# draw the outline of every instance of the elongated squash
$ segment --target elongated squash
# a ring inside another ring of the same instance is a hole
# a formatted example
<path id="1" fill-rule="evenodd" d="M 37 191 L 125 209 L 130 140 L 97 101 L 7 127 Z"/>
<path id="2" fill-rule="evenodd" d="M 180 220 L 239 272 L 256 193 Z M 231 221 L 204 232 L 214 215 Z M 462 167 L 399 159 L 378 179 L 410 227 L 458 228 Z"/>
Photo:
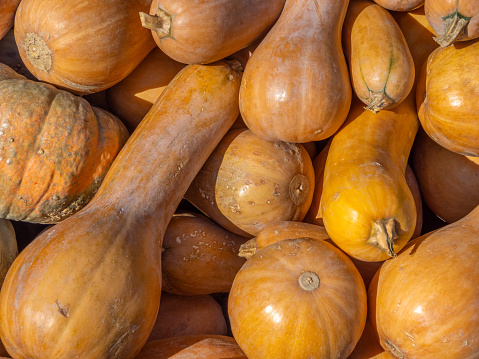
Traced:
<path id="1" fill-rule="evenodd" d="M 351 2 L 348 9 L 343 28 L 343 44 L 346 56 L 348 58 L 352 84 L 356 95 L 366 104 L 366 108 L 376 113 L 383 109 L 392 108 L 402 102 L 411 91 L 415 77 L 414 63 L 406 41 L 397 23 L 389 12 L 372 1 L 365 0 Z"/>
<path id="2" fill-rule="evenodd" d="M 349 0 L 287 0 L 281 16 L 254 52 L 245 69 L 240 89 L 240 111 L 247 126 L 256 135 L 268 140 L 279 140 L 296 143 L 322 140 L 333 135 L 345 120 L 351 103 L 351 86 L 346 62 L 341 44 L 341 31 Z"/>
<path id="3" fill-rule="evenodd" d="M 422 6 L 424 4 L 425 0 L 374 0 L 375 2 L 386 9 L 396 11 L 410 11 Z"/>
<path id="4" fill-rule="evenodd" d="M 159 306 L 161 290 L 161 239 L 168 223 L 188 186 L 206 159 L 238 115 L 238 94 L 241 76 L 223 62 L 209 66 L 187 66 L 175 77 L 137 129 L 117 157 L 95 197 L 82 211 L 39 235 L 17 258 L 8 273 L 0 295 L 0 336 L 8 351 L 16 358 L 106 358 L 129 359 L 136 356 L 145 343 L 152 329 Z"/>
<path id="5" fill-rule="evenodd" d="M 363 111 L 358 99 L 354 105 L 346 123 L 332 139 L 325 165 L 321 205 L 324 225 L 332 240 L 349 255 L 364 261 L 379 261 L 394 257 L 413 235 L 416 223 L 417 213 L 413 197 L 405 179 L 405 172 L 408 158 L 419 124 L 414 105 L 414 97 L 410 95 L 406 100 L 394 109 L 381 111 L 376 115 L 370 111 Z"/>

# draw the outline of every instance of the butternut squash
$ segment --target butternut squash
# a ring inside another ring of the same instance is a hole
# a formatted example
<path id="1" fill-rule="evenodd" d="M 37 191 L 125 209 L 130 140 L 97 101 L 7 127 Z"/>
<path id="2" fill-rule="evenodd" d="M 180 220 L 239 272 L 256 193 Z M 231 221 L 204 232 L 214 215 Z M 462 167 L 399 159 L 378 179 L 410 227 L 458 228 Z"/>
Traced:
<path id="1" fill-rule="evenodd" d="M 351 2 L 348 9 L 343 28 L 343 44 L 348 61 L 353 88 L 357 96 L 366 104 L 366 108 L 376 113 L 384 109 L 392 108 L 400 103 L 405 99 L 412 89 L 415 77 L 414 63 L 406 41 L 397 23 L 389 12 L 372 1 L 365 0 Z"/>
<path id="2" fill-rule="evenodd" d="M 161 291 L 161 240 L 165 229 L 188 186 L 209 155 L 238 115 L 238 94 L 241 76 L 223 62 L 207 66 L 187 66 L 176 76 L 120 152 L 95 197 L 83 210 L 39 235 L 17 258 L 8 273 L 0 294 L 0 336 L 9 353 L 18 358 L 134 358 L 145 343 L 152 329 L 158 311 Z"/>
<path id="3" fill-rule="evenodd" d="M 374 0 L 375 2 L 386 9 L 396 11 L 408 11 L 413 10 L 424 5 L 425 1 L 426 0 Z"/>
<path id="4" fill-rule="evenodd" d="M 479 37 L 479 0 L 426 0 L 424 6 L 427 20 L 438 36 L 433 39 L 442 47 L 446 47 L 456 41 L 467 41 Z"/>
<path id="5" fill-rule="evenodd" d="M 321 0 L 287 0 L 281 16 L 254 52 L 245 69 L 242 80 L 240 92 L 240 111 L 247 126 L 256 135 L 267 140 L 274 141 L 278 140 L 295 143 L 302 143 L 321 140 L 332 136 L 346 119 L 351 102 L 351 86 L 348 70 L 341 43 L 341 31 L 349 0 L 337 0 L 333 1 Z"/>
<path id="6" fill-rule="evenodd" d="M 271 0 L 266 2 L 262 0 L 223 0 L 197 1 L 193 2 L 185 0 L 152 0 L 149 14 L 140 13 L 141 20 L 144 27 L 151 30 L 154 39 L 159 48 L 170 57 L 179 62 L 190 64 L 195 63 L 210 63 L 224 58 L 249 45 L 268 31 L 278 18 L 283 8 L 285 0 Z"/>
<path id="7" fill-rule="evenodd" d="M 414 97 L 409 96 L 400 105 L 390 110 L 384 110 L 377 114 L 362 110 L 360 101 L 356 99 L 346 123 L 332 140 L 325 164 L 321 205 L 324 225 L 332 240 L 349 255 L 363 261 L 381 261 L 395 256 L 413 235 L 416 226 L 417 212 L 413 197 L 405 179 L 405 172 L 408 158 L 419 124 L 414 105 Z"/>

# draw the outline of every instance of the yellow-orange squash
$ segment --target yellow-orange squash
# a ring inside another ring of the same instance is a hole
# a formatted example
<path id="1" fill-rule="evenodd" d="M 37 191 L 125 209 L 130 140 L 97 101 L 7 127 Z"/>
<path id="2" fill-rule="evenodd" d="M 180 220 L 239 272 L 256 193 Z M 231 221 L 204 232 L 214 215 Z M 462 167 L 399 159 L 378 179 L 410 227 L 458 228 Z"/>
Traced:
<path id="1" fill-rule="evenodd" d="M 431 53 L 423 67 L 420 79 L 418 81 L 416 97 L 419 119 L 423 128 L 430 137 L 440 145 L 451 151 L 468 156 L 479 157 L 479 101 L 477 101 L 479 82 L 479 39 L 438 48 Z"/>
<path id="2" fill-rule="evenodd" d="M 151 30 L 154 39 L 159 48 L 170 57 L 182 63 L 210 63 L 224 58 L 246 47 L 265 34 L 275 22 L 279 16 L 286 0 L 210 0 L 206 1 L 170 0 L 153 0 L 149 13 L 140 13 L 143 26 Z"/>
<path id="3" fill-rule="evenodd" d="M 0 294 L 0 336 L 9 353 L 16 358 L 106 358 L 133 359 L 145 343 L 153 327 L 159 306 L 161 290 L 161 249 L 163 233 L 183 195 L 199 169 L 238 115 L 238 96 L 241 76 L 223 62 L 207 66 L 187 66 L 175 77 L 118 155 L 95 197 L 83 210 L 39 235 L 16 259 L 8 273 Z"/>
<path id="4" fill-rule="evenodd" d="M 389 110 L 383 110 L 376 114 L 362 109 L 361 102 L 356 100 L 345 124 L 332 139 L 325 164 L 321 205 L 324 225 L 332 240 L 349 255 L 363 261 L 381 261 L 395 256 L 413 235 L 416 226 L 417 212 L 413 196 L 404 177 L 410 151 L 419 126 L 413 95 L 409 97 L 398 106 Z"/>
<path id="5" fill-rule="evenodd" d="M 9 30 L 13 27 L 15 14 L 17 7 L 21 0 L 3 0 L 0 4 L 0 39 L 2 39 Z"/>
<path id="6" fill-rule="evenodd" d="M 396 11 L 409 11 L 417 8 L 422 6 L 425 2 L 425 0 L 374 0 L 375 2 L 386 9 Z"/>
<path id="7" fill-rule="evenodd" d="M 479 279 L 479 268 L 477 264 L 479 257 L 479 207 L 476 207 L 472 212 L 462 219 L 446 226 L 430 234 L 426 234 L 413 241 L 394 259 L 385 262 L 378 273 L 377 287 L 368 294 L 375 297 L 371 302 L 371 311 L 374 316 L 381 344 L 395 358 L 433 358 L 437 359 L 466 358 L 475 358 L 479 356 L 479 318 L 477 314 L 479 310 L 479 288 L 476 284 Z"/>
<path id="8" fill-rule="evenodd" d="M 354 348 L 360 337 L 364 327 L 366 318 L 366 294 L 364 284 L 357 270 L 349 258 L 338 249 L 325 241 L 308 238 L 284 240 L 263 248 L 249 259 L 237 274 L 229 295 L 228 310 L 232 332 L 236 340 L 249 359 L 264 358 L 299 358 L 338 359 L 347 358 Z"/>
<path id="9" fill-rule="evenodd" d="M 353 88 L 357 96 L 366 104 L 366 108 L 376 113 L 383 109 L 391 108 L 402 102 L 411 91 L 415 77 L 414 62 L 403 34 L 391 14 L 384 8 L 369 0 L 358 0 L 350 3 L 345 20 L 342 33 L 345 52 L 348 59 Z"/>
<path id="10" fill-rule="evenodd" d="M 20 54 L 27 68 L 39 79 L 78 94 L 82 94 L 98 92 L 114 85 L 129 74 L 155 46 L 154 42 L 147 29 L 142 28 L 138 13 L 142 11 L 148 11 L 152 0 L 72 0 L 68 1 L 56 0 L 22 0 L 16 12 L 14 31 Z"/>
<path id="11" fill-rule="evenodd" d="M 186 193 L 185 198 L 215 221 L 232 232 L 245 236 L 255 236 L 269 221 L 290 220 L 301 221 L 308 210 L 314 190 L 314 172 L 309 155 L 301 144 L 295 144 L 282 141 L 268 141 L 257 136 L 247 129 L 239 129 L 230 132 L 224 137 L 201 170 Z"/>
<path id="12" fill-rule="evenodd" d="M 57 89 L 51 85 L 26 79 L 5 65 L 0 64 L 0 120 L 1 124 L 0 137 L 0 217 L 20 221 L 43 223 L 56 223 L 67 218 L 85 206 L 95 194 L 115 157 L 128 138 L 128 133 L 125 127 L 117 117 L 102 109 L 90 106 L 87 101 L 66 91 Z"/>
<path id="13" fill-rule="evenodd" d="M 479 0 L 426 0 L 424 6 L 427 19 L 431 26 L 438 35 L 435 39 L 443 48 L 457 41 L 467 41 L 479 37 Z"/>
<path id="14" fill-rule="evenodd" d="M 350 106 L 352 93 L 348 70 L 341 44 L 341 31 L 349 0 L 287 0 L 281 16 L 254 52 L 245 68 L 240 91 L 240 111 L 247 126 L 256 135 L 268 140 L 279 140 L 296 143 L 302 143 L 321 140 L 331 136 L 337 131 L 346 118 Z"/>

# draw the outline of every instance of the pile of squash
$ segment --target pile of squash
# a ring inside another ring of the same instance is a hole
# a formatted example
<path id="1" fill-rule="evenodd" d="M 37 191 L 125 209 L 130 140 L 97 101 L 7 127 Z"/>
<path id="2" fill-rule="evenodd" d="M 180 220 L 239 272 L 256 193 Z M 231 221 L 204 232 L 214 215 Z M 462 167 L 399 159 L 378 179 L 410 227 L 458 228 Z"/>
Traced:
<path id="1" fill-rule="evenodd" d="M 0 315 L 0 357 L 19 359 L 307 358 L 330 359 L 470 359 L 479 357 L 479 46 L 479 0 L 70 0 L 2 0 L 0 7 Z"/>

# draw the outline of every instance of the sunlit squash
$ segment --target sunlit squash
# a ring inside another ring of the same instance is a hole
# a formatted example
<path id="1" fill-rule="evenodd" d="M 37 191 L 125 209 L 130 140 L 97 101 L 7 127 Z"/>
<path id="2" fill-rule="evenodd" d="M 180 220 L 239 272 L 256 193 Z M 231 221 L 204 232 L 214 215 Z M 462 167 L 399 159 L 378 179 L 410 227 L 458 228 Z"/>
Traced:
<path id="1" fill-rule="evenodd" d="M 468 156 L 479 157 L 479 103 L 477 99 L 479 88 L 479 39 L 458 43 L 452 46 L 438 48 L 430 54 L 427 61 L 423 66 L 422 72 L 417 86 L 416 99 L 419 118 L 422 126 L 428 135 L 440 145 L 451 151 Z"/>
<path id="2" fill-rule="evenodd" d="M 154 42 L 147 29 L 142 28 L 138 13 L 149 9 L 152 0 L 22 0 L 16 11 L 14 31 L 20 54 L 27 68 L 40 80 L 79 94 L 98 92 L 114 85 L 129 74 L 155 46 Z"/>
<path id="3" fill-rule="evenodd" d="M 381 344 L 395 358 L 434 358 L 438 359 L 463 358 L 475 358 L 479 356 L 479 318 L 477 314 L 479 310 L 479 289 L 476 284 L 479 279 L 479 268 L 477 264 L 479 257 L 479 206 L 460 220 L 412 241 L 396 258 L 385 262 L 378 273 L 376 288 L 370 286 L 370 296 L 376 296 L 370 302 L 375 320 Z"/>
<path id="4" fill-rule="evenodd" d="M 239 129 L 230 132 L 224 137 L 201 170 L 186 193 L 185 198 L 213 220 L 229 230 L 240 235 L 252 237 L 258 233 L 267 222 L 286 220 L 301 221 L 304 217 L 311 202 L 314 189 L 314 172 L 309 155 L 301 144 L 295 144 L 282 141 L 267 141 L 256 135 L 247 129 Z"/>
<path id="5" fill-rule="evenodd" d="M 376 113 L 384 109 L 392 108 L 402 102 L 410 92 L 413 86 L 415 75 L 414 62 L 403 34 L 391 14 L 384 8 L 369 0 L 360 0 L 350 2 L 342 31 L 343 45 L 349 64 L 352 85 L 357 96 L 366 104 L 366 108 Z"/>
<path id="6" fill-rule="evenodd" d="M 352 89 L 349 79 L 349 74 L 341 43 L 341 31 L 349 0 L 337 0 L 333 1 L 321 0 L 287 0 L 281 16 L 254 52 L 245 69 L 240 90 L 240 111 L 249 129 L 258 136 L 271 141 L 276 140 L 297 143 L 322 140 L 333 135 L 345 120 L 350 106 Z"/>
<path id="7" fill-rule="evenodd" d="M 149 13 L 140 13 L 142 23 L 145 28 L 150 29 L 158 47 L 171 58 L 183 63 L 210 63 L 224 58 L 249 45 L 268 31 L 278 18 L 283 8 L 285 0 L 230 0 L 189 1 L 185 0 L 153 0 Z"/>
<path id="8" fill-rule="evenodd" d="M 134 358 L 146 342 L 155 322 L 161 295 L 161 249 L 163 234 L 184 193 L 202 165 L 237 117 L 240 76 L 224 62 L 207 66 L 194 65 L 185 67 L 170 83 L 116 158 L 94 199 L 81 211 L 42 233 L 19 255 L 10 268 L 0 294 L 0 336 L 9 353 L 16 358 L 107 358 L 128 359 Z"/>
<path id="9" fill-rule="evenodd" d="M 389 110 L 382 110 L 378 114 L 362 109 L 362 104 L 358 99 L 353 106 L 346 123 L 333 138 L 327 156 L 324 172 L 321 206 L 324 225 L 332 240 L 349 255 L 363 261 L 381 261 L 395 256 L 413 235 L 416 226 L 417 212 L 413 197 L 405 178 L 408 157 L 419 126 L 413 95 L 409 97 L 398 106 Z"/>
<path id="10" fill-rule="evenodd" d="M 375 2 L 386 9 L 396 11 L 409 11 L 415 9 L 424 5 L 425 1 L 426 0 L 374 0 Z"/>
<path id="11" fill-rule="evenodd" d="M 438 35 L 435 39 L 441 47 L 445 47 L 457 41 L 467 41 L 479 37 L 479 0 L 426 0 L 424 5 L 426 17 L 429 23 Z"/>
<path id="12" fill-rule="evenodd" d="M 6 34 L 13 26 L 14 22 L 15 13 L 19 3 L 20 3 L 20 0 L 3 0 L 0 4 L 0 39 L 2 39 Z"/>
<path id="13" fill-rule="evenodd" d="M 229 296 L 228 309 L 232 332 L 236 340 L 249 359 L 264 358 L 305 358 L 336 359 L 347 358 L 354 348 L 360 337 L 365 325 L 367 308 L 365 287 L 360 275 L 349 258 L 338 249 L 325 241 L 308 238 L 287 239 L 268 246 L 259 251 L 248 260 L 235 277 Z"/>
<path id="14" fill-rule="evenodd" d="M 117 117 L 102 109 L 90 106 L 87 101 L 66 91 L 57 89 L 51 85 L 26 79 L 5 65 L 0 64 L 0 166 L 0 218 L 41 223 L 56 223 L 67 218 L 85 206 L 95 194 L 115 157 L 128 138 L 128 133 L 125 127 Z"/>
<path id="15" fill-rule="evenodd" d="M 240 246 L 245 242 L 247 238 L 234 234 L 206 218 L 196 215 L 185 213 L 174 215 L 167 227 L 163 240 L 162 264 L 163 290 L 172 294 L 185 295 L 195 295 L 228 292 L 236 274 L 244 263 L 244 259 L 238 256 Z"/>

